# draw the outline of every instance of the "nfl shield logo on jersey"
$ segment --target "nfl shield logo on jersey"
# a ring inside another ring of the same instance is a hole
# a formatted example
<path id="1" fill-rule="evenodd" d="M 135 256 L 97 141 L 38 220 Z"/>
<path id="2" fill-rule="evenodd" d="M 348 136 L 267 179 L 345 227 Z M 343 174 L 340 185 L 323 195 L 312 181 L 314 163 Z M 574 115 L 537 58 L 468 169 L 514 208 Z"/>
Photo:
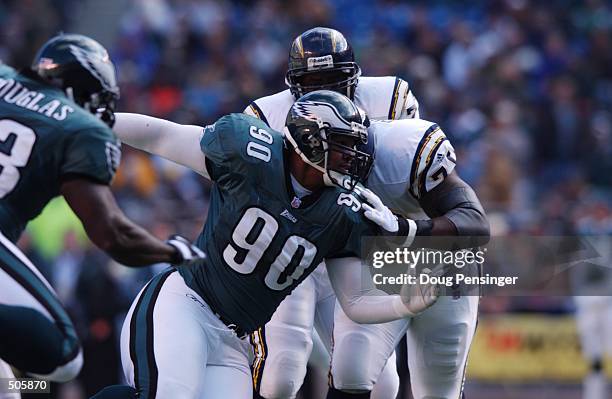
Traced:
<path id="1" fill-rule="evenodd" d="M 301 199 L 296 196 L 295 195 L 291 202 L 291 206 L 294 208 L 299 208 L 302 202 Z"/>

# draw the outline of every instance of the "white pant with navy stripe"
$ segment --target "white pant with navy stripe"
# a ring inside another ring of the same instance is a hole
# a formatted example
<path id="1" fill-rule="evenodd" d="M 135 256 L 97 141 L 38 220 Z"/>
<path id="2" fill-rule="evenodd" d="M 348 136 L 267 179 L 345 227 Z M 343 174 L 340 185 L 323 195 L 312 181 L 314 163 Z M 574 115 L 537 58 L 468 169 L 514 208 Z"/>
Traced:
<path id="1" fill-rule="evenodd" d="M 121 354 L 124 373 L 128 383 L 139 391 L 139 399 L 201 399 L 252 398 L 252 384 L 250 368 L 252 353 L 248 339 L 240 339 L 216 317 L 202 298 L 185 284 L 184 280 L 176 270 L 170 269 L 154 277 L 143 289 L 132 304 L 123 326 L 121 337 Z"/>
<path id="2" fill-rule="evenodd" d="M 456 299 L 450 296 L 443 296 L 433 305 L 421 314 L 411 318 L 383 324 L 362 325 L 352 322 L 337 305 L 334 329 L 334 348 L 332 360 L 332 374 L 334 385 L 339 384 L 350 390 L 358 390 L 368 388 L 373 382 L 401 337 L 406 333 L 408 365 L 410 372 L 410 383 L 414 399 L 456 399 L 461 398 L 468 355 L 477 324 L 478 296 L 463 296 Z M 361 365 L 356 369 L 355 364 Z"/>

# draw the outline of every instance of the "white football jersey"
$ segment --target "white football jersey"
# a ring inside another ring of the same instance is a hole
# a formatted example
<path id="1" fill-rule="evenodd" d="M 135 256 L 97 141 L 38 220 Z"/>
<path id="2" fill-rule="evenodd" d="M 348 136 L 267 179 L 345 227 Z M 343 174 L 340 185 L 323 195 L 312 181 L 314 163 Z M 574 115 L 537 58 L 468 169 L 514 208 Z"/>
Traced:
<path id="1" fill-rule="evenodd" d="M 355 93 L 354 101 L 357 106 L 364 110 L 371 120 L 380 119 L 392 119 L 419 118 L 418 102 L 412 93 L 407 82 L 400 78 L 392 76 L 384 77 L 360 77 Z M 295 100 L 289 89 L 281 92 L 254 100 L 243 112 L 261 119 L 273 129 L 279 131 L 283 129 L 288 111 Z"/>
<path id="2" fill-rule="evenodd" d="M 417 200 L 442 182 L 446 176 L 454 170 L 456 159 L 454 149 L 439 126 L 432 122 L 420 119 L 406 119 L 397 121 L 372 121 L 371 126 L 368 130 L 370 138 L 375 140 L 375 146 L 376 152 L 372 171 L 367 181 L 366 186 L 376 193 L 388 207 L 398 213 L 408 216 L 421 215 L 423 211 Z"/>

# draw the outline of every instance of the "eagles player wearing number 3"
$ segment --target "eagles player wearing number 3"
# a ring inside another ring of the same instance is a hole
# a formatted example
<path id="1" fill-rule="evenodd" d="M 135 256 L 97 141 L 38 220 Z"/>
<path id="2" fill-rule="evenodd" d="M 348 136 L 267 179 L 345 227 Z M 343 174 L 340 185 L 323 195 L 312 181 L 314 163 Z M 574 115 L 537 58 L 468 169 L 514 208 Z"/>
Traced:
<path id="1" fill-rule="evenodd" d="M 117 261 L 127 265 L 137 266 L 162 262 L 180 262 L 204 256 L 202 252 L 177 235 L 164 244 L 127 219 L 117 206 L 109 187 L 120 159 L 119 143 L 111 129 L 114 119 L 114 104 L 119 94 L 114 67 L 105 49 L 96 41 L 81 35 L 66 34 L 54 37 L 41 48 L 35 58 L 32 69 L 19 72 L 9 66 L 0 64 L 0 370 L 4 378 L 10 370 L 3 362 L 37 377 L 58 381 L 67 381 L 77 376 L 83 362 L 81 348 L 73 325 L 50 285 L 36 268 L 14 244 L 29 221 L 38 215 L 51 199 L 61 194 L 79 218 L 92 241 Z"/>
<path id="2" fill-rule="evenodd" d="M 349 189 L 365 178 L 371 167 L 371 156 L 355 148 L 368 142 L 366 117 L 346 96 L 330 91 L 317 91 L 304 96 L 290 108 L 282 133 L 272 130 L 259 119 L 243 114 L 231 114 L 204 128 L 182 125 L 138 114 L 118 114 L 115 131 L 124 142 L 187 166 L 213 182 L 208 219 L 196 243 L 208 256 L 199 265 L 179 268 L 179 272 L 169 271 L 156 276 L 140 293 L 128 313 L 121 337 L 122 361 L 127 380 L 141 399 L 162 398 L 250 398 L 252 394 L 251 370 L 252 352 L 248 336 L 268 321 L 281 301 L 325 259 L 330 279 L 348 317 L 359 322 L 379 323 L 409 317 L 430 306 L 436 299 L 435 287 L 409 286 L 407 296 L 388 296 L 375 289 L 369 279 L 358 285 L 363 272 L 360 258 L 362 236 L 376 234 L 377 226 L 364 218 L 357 199 Z M 100 393 L 97 398 L 117 397 L 110 387 Z"/>
<path id="3" fill-rule="evenodd" d="M 269 323 L 255 333 L 254 389 L 264 399 L 291 399 L 296 396 L 306 373 L 306 364 L 313 346 L 313 326 L 331 354 L 331 362 L 318 366 L 329 372 L 330 391 L 327 398 L 364 398 L 395 399 L 399 384 L 393 348 L 407 329 L 408 357 L 412 390 L 415 398 L 456 398 L 460 396 L 467 355 L 476 324 L 478 298 L 473 296 L 458 298 L 441 297 L 431 308 L 409 320 L 381 325 L 360 325 L 353 322 L 338 307 L 324 268 L 319 268 L 282 302 Z M 348 95 L 371 119 L 369 148 L 376 151 L 373 169 L 365 185 L 376 193 L 384 203 L 410 220 L 412 235 L 466 235 L 488 237 L 489 231 L 484 211 L 472 189 L 458 177 L 454 169 L 456 160 L 453 147 L 438 124 L 419 119 L 418 103 L 405 81 L 396 77 L 362 77 L 349 44 L 341 33 L 333 29 L 317 27 L 302 33 L 292 44 L 286 81 L 290 89 L 252 101 L 244 113 L 258 117 L 274 129 L 282 128 L 284 114 L 298 97 L 312 90 L 329 89 Z M 386 220 L 381 213 L 377 222 L 384 224 Z"/>

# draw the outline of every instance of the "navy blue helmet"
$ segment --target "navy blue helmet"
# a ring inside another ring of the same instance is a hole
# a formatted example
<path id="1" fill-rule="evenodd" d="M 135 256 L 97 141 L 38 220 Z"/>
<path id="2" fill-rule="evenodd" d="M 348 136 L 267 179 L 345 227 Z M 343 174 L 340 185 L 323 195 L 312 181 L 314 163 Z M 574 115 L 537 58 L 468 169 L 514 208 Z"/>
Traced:
<path id="1" fill-rule="evenodd" d="M 339 92 L 353 99 L 355 90 L 361 71 L 354 59 L 353 50 L 343 34 L 336 30 L 322 27 L 316 27 L 301 34 L 293 41 L 289 56 L 288 70 L 286 74 L 286 83 L 296 99 L 309 92 L 317 90 L 330 90 Z"/>

